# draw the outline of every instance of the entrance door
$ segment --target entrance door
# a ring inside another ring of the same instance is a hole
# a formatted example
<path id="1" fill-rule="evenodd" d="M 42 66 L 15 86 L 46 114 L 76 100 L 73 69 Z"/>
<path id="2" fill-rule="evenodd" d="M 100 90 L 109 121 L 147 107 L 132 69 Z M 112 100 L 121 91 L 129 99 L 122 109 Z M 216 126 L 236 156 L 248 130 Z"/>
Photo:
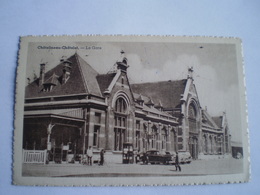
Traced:
<path id="1" fill-rule="evenodd" d="M 198 139 L 195 137 L 191 137 L 190 140 L 190 153 L 192 157 L 192 159 L 196 160 L 198 157 Z"/>
<path id="2" fill-rule="evenodd" d="M 75 159 L 78 158 L 77 155 L 82 152 L 81 148 L 79 144 L 80 134 L 80 130 L 74 127 L 71 127 L 63 125 L 57 125 L 53 127 L 51 137 L 50 135 L 51 143 L 50 160 L 55 162 L 56 163 L 62 163 L 62 161 L 66 161 L 67 159 L 68 154 L 73 154 L 75 157 Z"/>

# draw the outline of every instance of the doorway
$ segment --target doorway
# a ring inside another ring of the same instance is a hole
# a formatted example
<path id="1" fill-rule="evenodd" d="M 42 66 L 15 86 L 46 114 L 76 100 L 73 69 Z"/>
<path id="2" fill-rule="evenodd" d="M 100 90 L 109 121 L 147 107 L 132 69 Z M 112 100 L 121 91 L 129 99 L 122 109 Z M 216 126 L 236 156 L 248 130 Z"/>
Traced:
<path id="1" fill-rule="evenodd" d="M 198 160 L 198 141 L 197 137 L 190 137 L 189 141 L 189 145 L 190 153 L 192 157 L 192 159 L 196 160 L 197 158 Z"/>

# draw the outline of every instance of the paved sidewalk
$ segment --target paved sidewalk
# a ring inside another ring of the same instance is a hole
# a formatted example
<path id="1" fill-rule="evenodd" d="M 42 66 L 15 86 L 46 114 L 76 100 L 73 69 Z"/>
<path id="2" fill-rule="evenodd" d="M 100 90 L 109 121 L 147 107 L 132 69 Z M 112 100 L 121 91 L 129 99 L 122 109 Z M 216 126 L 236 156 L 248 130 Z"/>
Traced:
<path id="1" fill-rule="evenodd" d="M 189 164 L 181 165 L 182 171 L 180 172 L 175 171 L 175 165 L 153 165 L 131 164 L 106 164 L 106 163 L 102 166 L 94 165 L 90 166 L 78 164 L 50 164 L 46 165 L 30 164 L 23 164 L 23 176 L 58 177 L 115 177 L 146 176 L 181 176 L 204 175 L 211 175 L 226 174 L 241 173 L 243 170 L 243 160 L 238 160 L 233 158 L 231 159 L 205 160 L 199 160 L 193 161 Z"/>

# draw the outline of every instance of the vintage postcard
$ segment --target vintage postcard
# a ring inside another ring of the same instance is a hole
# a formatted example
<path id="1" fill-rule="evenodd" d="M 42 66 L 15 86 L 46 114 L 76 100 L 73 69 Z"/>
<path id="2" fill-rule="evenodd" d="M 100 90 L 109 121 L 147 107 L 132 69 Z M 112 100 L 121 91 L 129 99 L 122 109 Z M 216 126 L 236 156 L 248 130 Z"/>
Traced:
<path id="1" fill-rule="evenodd" d="M 250 162 L 246 99 L 241 40 L 236 38 L 148 36 L 29 36 L 21 37 L 17 75 L 15 115 L 13 183 L 17 185 L 72 186 L 123 186 L 211 184 L 248 182 L 250 177 Z"/>

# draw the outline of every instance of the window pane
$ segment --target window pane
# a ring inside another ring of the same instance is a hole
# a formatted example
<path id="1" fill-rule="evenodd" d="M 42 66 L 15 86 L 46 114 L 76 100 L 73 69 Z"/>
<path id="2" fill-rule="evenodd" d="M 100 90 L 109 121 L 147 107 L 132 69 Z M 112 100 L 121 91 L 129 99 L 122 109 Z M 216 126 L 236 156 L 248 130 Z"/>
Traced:
<path id="1" fill-rule="evenodd" d="M 136 129 L 139 130 L 140 130 L 140 121 L 137 120 L 136 123 Z"/>
<path id="2" fill-rule="evenodd" d="M 120 128 L 122 125 L 122 121 L 121 117 L 118 117 L 119 123 Z"/>
<path id="3" fill-rule="evenodd" d="M 115 126 L 117 126 L 117 117 L 114 118 Z"/>
<path id="4" fill-rule="evenodd" d="M 125 127 L 126 127 L 125 120 L 125 118 L 122 118 L 122 126 Z"/>

